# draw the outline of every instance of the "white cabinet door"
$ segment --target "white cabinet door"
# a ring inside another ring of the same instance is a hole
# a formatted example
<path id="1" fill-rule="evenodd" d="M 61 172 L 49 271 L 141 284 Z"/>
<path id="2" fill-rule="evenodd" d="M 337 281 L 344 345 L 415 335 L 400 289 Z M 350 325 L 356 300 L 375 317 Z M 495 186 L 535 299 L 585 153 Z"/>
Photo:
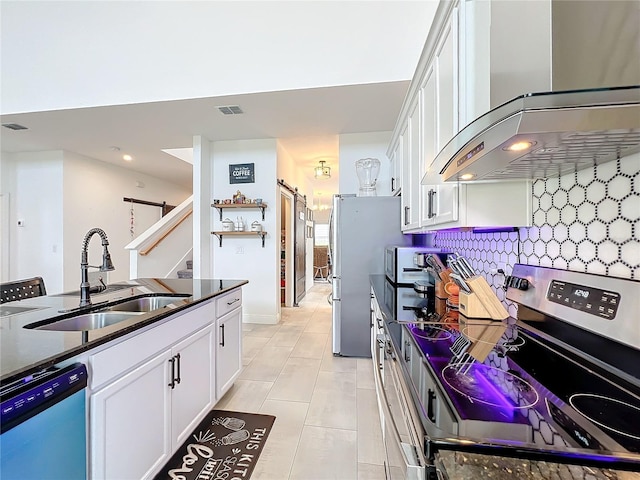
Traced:
<path id="1" fill-rule="evenodd" d="M 402 202 L 402 219 L 403 231 L 415 229 L 419 227 L 420 212 L 420 193 L 421 187 L 420 183 L 421 167 L 421 145 L 420 104 L 418 95 L 411 104 L 407 121 L 407 129 L 403 136 L 403 143 L 404 147 L 403 152 L 404 157 L 403 168 Z"/>
<path id="2" fill-rule="evenodd" d="M 457 221 L 459 217 L 459 187 L 457 184 L 445 183 L 441 183 L 434 188 L 436 192 L 432 203 L 435 214 L 433 224 L 437 225 L 449 222 Z"/>
<path id="3" fill-rule="evenodd" d="M 420 211 L 420 192 L 421 188 L 420 181 L 423 171 L 421 131 L 420 112 L 420 93 L 409 112 L 409 123 L 408 127 L 409 133 L 409 153 L 408 151 L 410 170 L 410 185 L 411 183 L 410 198 L 409 228 L 415 228 L 419 227 Z"/>
<path id="4" fill-rule="evenodd" d="M 409 135 L 406 123 L 403 128 L 402 132 L 399 136 L 399 142 L 400 150 L 402 153 L 402 169 L 401 206 L 402 210 L 401 221 L 402 231 L 406 230 L 410 222 L 409 217 L 409 212 L 411 207 L 410 202 L 410 193 L 411 189 L 410 178 L 410 167 L 409 165 L 410 159 L 408 154 L 409 150 Z"/>
<path id="5" fill-rule="evenodd" d="M 400 193 L 402 184 L 402 145 L 401 141 L 398 141 L 393 150 L 390 157 L 391 169 L 391 182 L 390 186 L 392 195 L 397 195 Z"/>
<path id="6" fill-rule="evenodd" d="M 238 308 L 217 319 L 216 324 L 216 349 L 215 358 L 216 380 L 216 395 L 219 400 L 230 388 L 242 369 L 242 309 Z"/>
<path id="7" fill-rule="evenodd" d="M 423 115 L 422 122 L 423 149 L 425 166 L 425 170 L 429 178 L 433 178 L 433 182 L 439 182 L 439 176 L 437 172 L 431 172 L 433 165 L 433 160 L 437 152 L 437 98 L 436 77 L 434 64 L 426 72 L 421 88 L 422 108 Z M 435 211 L 433 207 L 433 203 L 435 194 L 435 185 L 427 185 L 422 187 L 423 189 L 420 224 L 422 226 L 428 226 L 434 224 Z"/>
<path id="8" fill-rule="evenodd" d="M 210 326 L 185 339 L 172 348 L 172 352 L 174 379 L 173 388 L 169 387 L 172 394 L 172 440 L 174 449 L 183 443 L 196 425 L 214 404 L 214 326 Z"/>
<path id="9" fill-rule="evenodd" d="M 91 478 L 95 480 L 102 479 L 138 479 L 147 478 L 165 463 L 171 454 L 171 400 L 169 360 L 173 354 L 167 350 L 92 395 L 90 399 L 91 418 L 90 423 Z"/>
<path id="10" fill-rule="evenodd" d="M 456 25 L 457 13 L 455 8 L 442 34 L 436 59 L 437 65 L 436 71 L 437 79 L 437 133 L 437 153 L 450 141 L 458 130 L 458 67 L 457 40 L 456 36 L 457 30 Z"/>

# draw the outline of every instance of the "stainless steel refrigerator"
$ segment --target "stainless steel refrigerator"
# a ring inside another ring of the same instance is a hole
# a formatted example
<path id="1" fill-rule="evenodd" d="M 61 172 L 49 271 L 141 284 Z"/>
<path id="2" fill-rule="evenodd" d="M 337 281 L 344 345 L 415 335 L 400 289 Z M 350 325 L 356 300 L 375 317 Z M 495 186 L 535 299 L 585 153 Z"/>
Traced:
<path id="1" fill-rule="evenodd" d="M 365 357 L 370 357 L 370 289 L 369 274 L 384 274 L 384 259 L 385 247 L 389 245 L 406 245 L 406 238 L 401 232 L 401 210 L 400 197 L 358 197 L 354 195 L 334 195 L 330 223 L 330 253 L 332 265 L 332 334 L 334 355 Z"/>

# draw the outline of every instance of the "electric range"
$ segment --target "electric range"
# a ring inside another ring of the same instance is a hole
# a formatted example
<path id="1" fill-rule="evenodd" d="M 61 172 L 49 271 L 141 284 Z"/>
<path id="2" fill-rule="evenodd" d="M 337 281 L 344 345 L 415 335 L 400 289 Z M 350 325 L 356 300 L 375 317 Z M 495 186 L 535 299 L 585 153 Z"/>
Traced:
<path id="1" fill-rule="evenodd" d="M 429 462 L 439 450 L 456 450 L 640 472 L 640 282 L 555 269 L 517 264 L 506 282 L 507 298 L 518 304 L 518 318 L 501 322 L 461 317 L 456 324 L 441 322 L 432 315 L 403 322 L 403 329 L 388 322 L 388 331 L 398 349 L 424 435 L 424 454 Z"/>

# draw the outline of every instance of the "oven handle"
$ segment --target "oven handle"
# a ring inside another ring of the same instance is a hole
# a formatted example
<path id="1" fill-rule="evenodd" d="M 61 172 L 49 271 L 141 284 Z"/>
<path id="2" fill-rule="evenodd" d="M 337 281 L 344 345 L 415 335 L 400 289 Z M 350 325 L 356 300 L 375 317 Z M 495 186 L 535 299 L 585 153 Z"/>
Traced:
<path id="1" fill-rule="evenodd" d="M 418 449 L 413 445 L 402 442 L 397 426 L 396 419 L 392 416 L 382 378 L 382 368 L 394 369 L 396 361 L 395 357 L 386 356 L 381 360 L 379 357 L 382 351 L 389 353 L 387 349 L 394 350 L 390 344 L 391 340 L 386 339 L 384 335 L 379 335 L 377 339 L 380 345 L 386 344 L 385 350 L 377 349 L 376 364 L 378 368 L 375 369 L 374 380 L 379 402 L 385 422 L 389 421 L 390 429 L 393 437 L 392 441 L 399 446 L 399 449 L 402 453 L 402 459 L 408 471 L 415 471 L 415 478 L 424 478 L 424 466 L 420 465 L 419 459 L 414 459 L 417 461 L 410 461 L 407 456 L 407 452 L 415 451 Z M 410 476 L 407 478 L 414 478 L 414 476 Z M 390 374 L 395 376 L 395 372 Z"/>
<path id="2" fill-rule="evenodd" d="M 428 390 L 427 414 L 429 420 L 435 424 L 436 422 L 436 418 L 435 414 L 434 403 L 436 399 L 436 394 L 430 387 Z"/>

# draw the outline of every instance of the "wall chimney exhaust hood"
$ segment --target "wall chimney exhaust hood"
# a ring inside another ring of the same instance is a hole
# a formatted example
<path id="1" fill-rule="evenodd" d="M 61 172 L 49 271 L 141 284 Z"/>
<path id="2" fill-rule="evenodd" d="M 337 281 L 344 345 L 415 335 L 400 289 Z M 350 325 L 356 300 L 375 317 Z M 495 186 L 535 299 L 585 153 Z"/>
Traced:
<path id="1" fill-rule="evenodd" d="M 445 166 L 440 172 L 444 181 L 491 181 L 556 177 L 640 151 L 640 86 L 621 87 L 525 94 L 499 106 L 478 118 L 463 129 L 440 151 L 433 163 Z"/>

